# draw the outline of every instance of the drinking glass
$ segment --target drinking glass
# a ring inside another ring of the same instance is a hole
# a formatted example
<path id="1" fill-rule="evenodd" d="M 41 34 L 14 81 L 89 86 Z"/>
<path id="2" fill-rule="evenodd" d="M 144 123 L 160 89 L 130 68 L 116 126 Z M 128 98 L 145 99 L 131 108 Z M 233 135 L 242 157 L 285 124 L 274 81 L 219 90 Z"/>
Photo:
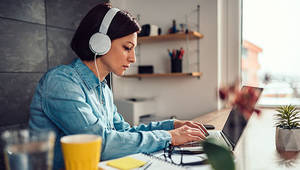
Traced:
<path id="1" fill-rule="evenodd" d="M 53 154 L 53 150 L 55 139 L 55 133 L 51 131 L 35 131 L 27 129 L 20 129 L 16 130 L 10 130 L 2 132 L 2 138 L 4 142 L 4 152 L 6 168 L 8 170 L 52 170 Z"/>

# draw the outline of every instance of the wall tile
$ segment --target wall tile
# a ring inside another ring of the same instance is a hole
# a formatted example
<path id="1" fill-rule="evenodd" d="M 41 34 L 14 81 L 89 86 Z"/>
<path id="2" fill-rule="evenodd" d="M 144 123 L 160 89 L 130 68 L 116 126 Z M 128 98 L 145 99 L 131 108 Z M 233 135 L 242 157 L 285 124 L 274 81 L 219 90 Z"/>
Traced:
<path id="1" fill-rule="evenodd" d="M 32 22 L 36 23 L 45 24 L 45 7 L 44 0 L 1 0 L 0 3 L 0 15 L 1 17 L 5 17 L 15 19 Z"/>
<path id="2" fill-rule="evenodd" d="M 42 75 L 41 73 L 0 73 L 0 109 L 0 115 L 1 119 L 0 123 L 0 127 L 3 126 L 27 123 L 29 114 L 29 108 L 31 101 L 33 95 L 37 84 Z"/>
<path id="3" fill-rule="evenodd" d="M 107 2 L 110 0 L 86 0 L 82 1 L 66 0 L 48 0 L 47 2 L 46 0 L 47 16 L 47 23 L 48 25 L 57 26 L 65 28 L 73 29 L 75 30 L 79 24 L 82 18 L 86 15 L 89 10 L 99 3 Z"/>
<path id="4" fill-rule="evenodd" d="M 47 37 L 48 43 L 48 50 L 49 64 L 49 68 L 51 68 L 58 65 L 65 64 L 69 64 L 75 58 L 77 58 L 76 54 L 73 52 L 70 46 L 70 43 L 74 33 L 73 31 L 61 30 L 63 29 L 48 28 L 48 39 Z"/>
<path id="5" fill-rule="evenodd" d="M 46 53 L 46 38 L 45 27 L 43 26 L 21 22 L 8 20 L 0 18 L 0 51 L 1 57 L 0 68 L 0 72 L 18 72 L 22 71 L 27 72 L 39 72 L 44 71 L 47 66 Z"/>

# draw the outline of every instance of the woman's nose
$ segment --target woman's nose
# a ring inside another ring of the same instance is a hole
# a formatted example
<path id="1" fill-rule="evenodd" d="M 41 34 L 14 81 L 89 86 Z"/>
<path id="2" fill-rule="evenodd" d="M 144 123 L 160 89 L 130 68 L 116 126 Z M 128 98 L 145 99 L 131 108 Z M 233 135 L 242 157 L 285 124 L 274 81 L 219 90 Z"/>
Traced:
<path id="1" fill-rule="evenodd" d="M 136 62 L 135 50 L 131 50 L 133 51 L 129 54 L 129 59 L 128 57 L 129 62 L 134 63 Z"/>

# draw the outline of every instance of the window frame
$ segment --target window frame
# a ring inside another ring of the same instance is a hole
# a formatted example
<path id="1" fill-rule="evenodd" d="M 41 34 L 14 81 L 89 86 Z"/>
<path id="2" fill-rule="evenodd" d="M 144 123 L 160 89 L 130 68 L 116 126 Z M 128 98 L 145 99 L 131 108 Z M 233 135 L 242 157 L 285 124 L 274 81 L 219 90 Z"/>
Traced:
<path id="1" fill-rule="evenodd" d="M 219 87 L 233 83 L 238 80 L 241 84 L 241 49 L 242 43 L 241 30 L 242 12 L 241 14 L 242 0 L 218 0 L 218 87 Z M 224 108 L 224 106 L 221 100 L 218 100 L 218 109 Z"/>

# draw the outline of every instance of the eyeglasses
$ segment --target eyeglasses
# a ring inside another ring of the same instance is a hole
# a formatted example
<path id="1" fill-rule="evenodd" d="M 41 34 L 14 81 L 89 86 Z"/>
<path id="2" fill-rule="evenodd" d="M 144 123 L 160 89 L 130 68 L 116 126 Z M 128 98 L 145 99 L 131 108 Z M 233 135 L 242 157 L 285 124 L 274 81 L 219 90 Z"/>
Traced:
<path id="1" fill-rule="evenodd" d="M 184 155 L 190 154 L 188 155 L 195 154 L 191 152 L 184 150 L 180 149 L 182 148 L 177 148 L 180 150 L 174 149 L 177 147 L 167 143 L 164 149 L 164 152 L 163 156 L 165 160 L 171 162 L 172 164 L 184 166 L 188 166 L 201 165 L 208 164 L 208 160 L 204 157 L 200 155 L 195 156 L 196 161 L 184 163 L 183 160 Z M 174 154 L 180 154 L 180 163 L 177 162 L 179 161 L 174 161 Z M 195 153 L 198 154 L 200 153 Z"/>

